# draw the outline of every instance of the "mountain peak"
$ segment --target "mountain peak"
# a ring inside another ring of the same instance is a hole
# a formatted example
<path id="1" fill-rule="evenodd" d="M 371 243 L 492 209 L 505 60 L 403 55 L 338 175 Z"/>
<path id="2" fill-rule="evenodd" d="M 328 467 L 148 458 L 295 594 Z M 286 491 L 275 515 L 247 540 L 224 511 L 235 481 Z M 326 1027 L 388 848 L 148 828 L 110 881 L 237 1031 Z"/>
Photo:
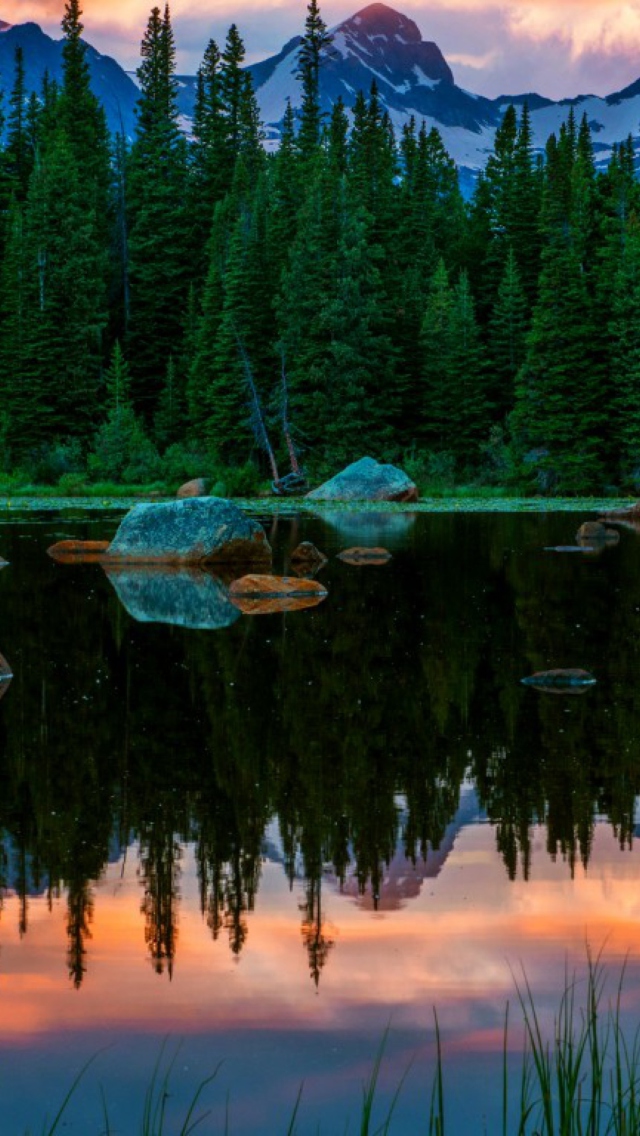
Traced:
<path id="1" fill-rule="evenodd" d="M 340 26 L 352 34 L 364 34 L 370 37 L 379 35 L 405 43 L 420 43 L 422 38 L 419 28 L 413 21 L 399 12 L 382 3 L 373 3 L 362 9 Z"/>
<path id="2" fill-rule="evenodd" d="M 0 20 L 0 33 L 3 32 L 8 31 L 11 27 L 12 25 L 2 20 Z"/>
<path id="3" fill-rule="evenodd" d="M 418 83 L 453 85 L 453 75 L 436 43 L 424 41 L 416 23 L 401 13 L 383 3 L 376 2 L 367 6 L 333 29 L 334 39 L 334 56 L 357 58 L 362 65 L 373 70 L 377 77 L 398 86 L 414 86 Z"/>

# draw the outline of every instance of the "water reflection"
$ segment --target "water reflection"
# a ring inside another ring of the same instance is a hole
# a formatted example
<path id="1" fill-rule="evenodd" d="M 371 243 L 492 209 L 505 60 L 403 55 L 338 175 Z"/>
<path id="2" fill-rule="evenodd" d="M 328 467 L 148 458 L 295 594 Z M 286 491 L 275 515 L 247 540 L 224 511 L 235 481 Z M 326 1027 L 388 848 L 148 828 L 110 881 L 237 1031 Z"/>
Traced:
<path id="1" fill-rule="evenodd" d="M 446 843 L 465 779 L 473 779 L 509 879 L 532 874 L 531 826 L 544 823 L 546 853 L 564 860 L 571 875 L 590 860 L 596 816 L 606 816 L 621 848 L 632 846 L 635 796 L 640 792 L 635 692 L 640 594 L 636 544 L 627 536 L 598 562 L 545 557 L 544 546 L 575 526 L 570 518 L 410 518 L 411 548 L 398 544 L 386 573 L 359 574 L 334 559 L 346 536 L 333 517 L 303 533 L 334 556 L 322 573 L 331 598 L 315 610 L 240 621 L 221 584 L 207 573 L 107 570 L 116 598 L 97 567 L 59 568 L 13 534 L 12 567 L 0 583 L 4 639 L 20 670 L 20 686 L 2 703 L 0 740 L 3 784 L 0 821 L 11 856 L 6 883 L 19 896 L 21 933 L 28 931 L 30 893 L 67 896 L 68 973 L 78 987 L 90 963 L 95 881 L 120 849 L 138 842 L 142 929 L 154 970 L 171 975 L 179 950 L 180 876 L 184 846 L 194 842 L 201 909 L 213 938 L 225 937 L 234 956 L 240 956 L 249 935 L 248 915 L 259 900 L 264 837 L 272 817 L 278 817 L 284 869 L 291 882 L 301 869 L 306 882 L 301 931 L 315 983 L 332 950 L 332 933 L 323 926 L 322 881 L 327 872 L 345 894 L 368 896 L 371 908 L 386 908 L 385 889 L 400 847 L 409 866 L 429 865 Z M 593 669 L 599 685 L 580 699 L 546 698 L 519 686 L 520 675 L 558 665 Z M 281 549 L 300 536 L 280 524 Z M 214 638 L 192 629 L 214 627 L 225 631 Z"/>
<path id="2" fill-rule="evenodd" d="M 189 629 L 216 630 L 228 627 L 238 618 L 239 612 L 230 601 L 226 585 L 213 575 L 203 570 L 176 569 L 166 566 L 158 568 L 107 565 L 104 570 L 124 608 L 132 618 L 140 622 L 156 622 L 175 625 Z"/>

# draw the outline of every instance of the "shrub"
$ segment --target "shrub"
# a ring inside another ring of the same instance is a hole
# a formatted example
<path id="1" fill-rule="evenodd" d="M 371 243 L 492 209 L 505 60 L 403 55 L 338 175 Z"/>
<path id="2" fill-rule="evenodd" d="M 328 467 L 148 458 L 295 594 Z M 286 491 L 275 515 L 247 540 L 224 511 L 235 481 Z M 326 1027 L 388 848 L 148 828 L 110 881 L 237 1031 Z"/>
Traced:
<path id="1" fill-rule="evenodd" d="M 211 495 L 225 497 L 248 497 L 255 496 L 261 487 L 263 480 L 258 469 L 252 460 L 248 460 L 244 465 L 236 467 L 228 467 L 218 468 L 214 473 L 214 483 L 211 488 Z"/>
<path id="2" fill-rule="evenodd" d="M 96 478 L 128 483 L 143 483 L 155 480 L 161 475 L 161 461 L 154 445 L 147 436 L 141 423 L 130 406 L 126 405 L 111 411 L 95 437 L 93 452 L 88 455 L 89 472 Z"/>
<path id="3" fill-rule="evenodd" d="M 208 476 L 211 468 L 211 459 L 201 447 L 187 443 L 175 443 L 168 447 L 162 458 L 162 475 L 165 482 L 178 485 L 197 477 Z"/>
<path id="4" fill-rule="evenodd" d="M 75 472 L 67 472 L 62 475 L 58 482 L 59 489 L 64 496 L 78 496 L 83 494 L 86 490 L 86 485 L 87 479 L 85 473 Z"/>
<path id="5" fill-rule="evenodd" d="M 27 481 L 37 484 L 50 485 L 57 485 L 61 476 L 67 473 L 83 473 L 85 466 L 80 440 L 76 438 L 59 438 L 49 442 L 44 442 L 30 450 L 21 460 L 20 469 Z"/>

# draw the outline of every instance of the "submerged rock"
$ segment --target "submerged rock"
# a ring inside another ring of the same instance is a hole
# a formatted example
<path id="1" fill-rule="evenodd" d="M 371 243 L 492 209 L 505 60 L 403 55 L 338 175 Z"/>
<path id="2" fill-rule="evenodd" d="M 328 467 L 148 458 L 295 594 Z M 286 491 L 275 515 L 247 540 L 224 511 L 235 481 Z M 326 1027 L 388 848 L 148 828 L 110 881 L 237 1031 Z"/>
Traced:
<path id="1" fill-rule="evenodd" d="M 567 669 L 554 669 L 546 671 L 537 672 L 532 675 L 521 680 L 521 684 L 541 690 L 558 693 L 581 693 L 596 684 L 596 680 L 590 672 L 579 668 L 571 668 Z"/>
<path id="2" fill-rule="evenodd" d="M 327 562 L 327 558 L 312 542 L 304 541 L 297 546 L 291 554 L 290 559 L 292 564 L 296 565 L 296 568 L 309 566 L 312 567 L 318 567 Z"/>
<path id="3" fill-rule="evenodd" d="M 96 562 L 103 559 L 110 543 L 106 541 L 82 541 L 69 539 L 60 541 L 48 548 L 47 553 L 51 558 L 60 563 Z"/>
<path id="4" fill-rule="evenodd" d="M 255 563 L 267 566 L 271 561 L 271 549 L 262 526 L 249 518 L 233 503 L 225 499 L 213 497 L 197 497 L 169 502 L 136 505 L 123 519 L 115 536 L 106 553 L 106 559 L 116 562 L 205 564 L 210 563 Z"/>
<path id="5" fill-rule="evenodd" d="M 197 569 L 146 566 L 136 567 L 107 564 L 105 572 L 120 601 L 131 617 L 139 622 L 158 622 L 196 630 L 216 630 L 231 626 L 239 617 L 239 612 L 230 601 L 228 590 L 223 583 L 210 573 Z"/>
<path id="6" fill-rule="evenodd" d="M 368 565 L 382 565 L 387 563 L 392 559 L 392 555 L 387 549 L 380 547 L 356 547 L 341 551 L 336 557 L 346 563 L 357 566 Z"/>
<path id="7" fill-rule="evenodd" d="M 230 601 L 245 614 L 270 614 L 276 612 L 301 610 L 308 607 L 316 606 L 327 597 L 327 590 L 315 580 L 252 574 L 235 581 L 231 584 L 229 591 Z"/>
<path id="8" fill-rule="evenodd" d="M 402 470 L 391 465 L 381 464 L 369 457 L 364 457 L 346 468 L 321 486 L 306 495 L 306 499 L 337 501 L 376 501 L 409 502 L 418 500 L 418 491 L 416 486 Z"/>

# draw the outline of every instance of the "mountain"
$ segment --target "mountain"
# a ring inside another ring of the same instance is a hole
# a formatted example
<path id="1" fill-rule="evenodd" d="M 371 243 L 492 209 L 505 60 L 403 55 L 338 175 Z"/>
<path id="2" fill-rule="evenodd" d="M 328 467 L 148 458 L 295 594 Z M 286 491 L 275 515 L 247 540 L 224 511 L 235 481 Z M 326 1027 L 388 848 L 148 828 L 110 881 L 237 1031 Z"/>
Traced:
<path id="1" fill-rule="evenodd" d="M 640 80 L 606 97 L 584 95 L 556 102 L 535 93 L 502 96 L 492 100 L 458 87 L 452 71 L 437 44 L 423 39 L 416 22 L 383 3 L 372 3 L 332 29 L 333 43 L 321 69 L 321 104 L 327 115 L 338 97 L 351 109 L 360 90 L 368 93 L 375 79 L 383 106 L 388 112 L 398 134 L 412 116 L 439 130 L 448 151 L 461 170 L 463 185 L 469 185 L 492 151 L 497 126 L 507 106 L 529 104 L 535 146 L 542 150 L 550 133 L 558 130 L 572 106 L 579 120 L 585 113 L 592 129 L 596 158 L 601 165 L 607 162 L 613 144 L 633 134 L 640 152 Z M 289 40 L 277 54 L 250 67 L 265 128 L 265 144 L 269 149 L 277 145 L 287 97 L 295 108 L 301 102 L 301 85 L 297 78 L 300 35 Z M 44 70 L 57 79 L 62 75 L 62 41 L 54 41 L 34 23 L 12 26 L 0 20 L 0 89 L 7 99 L 13 81 L 15 45 L 23 46 L 28 89 L 39 90 Z M 134 77 L 123 70 L 116 61 L 87 46 L 92 87 L 105 106 L 111 130 L 133 135 L 138 92 Z M 182 75 L 178 77 L 178 102 L 184 128 L 188 131 L 193 116 L 196 82 L 194 76 Z"/>
<path id="2" fill-rule="evenodd" d="M 413 117 L 439 129 L 447 149 L 460 168 L 474 174 L 484 166 L 493 146 L 495 131 L 507 106 L 529 103 L 535 146 L 542 150 L 550 133 L 558 129 L 572 105 L 579 120 L 585 112 L 593 131 L 595 152 L 602 164 L 609 158 L 612 144 L 634 134 L 640 147 L 640 80 L 620 92 L 604 98 L 590 95 L 555 102 L 533 93 L 489 99 L 458 87 L 451 70 L 436 44 L 423 40 L 419 28 L 412 20 L 384 4 L 375 2 L 332 29 L 333 46 L 321 69 L 321 107 L 327 114 L 339 95 L 350 109 L 359 90 L 368 92 L 374 79 L 397 132 Z M 287 97 L 295 108 L 300 104 L 301 92 L 297 77 L 300 36 L 286 44 L 277 55 L 250 67 L 268 139 L 276 140 Z M 186 114 L 189 93 L 184 87 Z"/>
<path id="3" fill-rule="evenodd" d="M 35 22 L 12 26 L 0 20 L 0 89 L 4 94 L 4 104 L 6 109 L 15 74 L 15 47 L 20 46 L 23 50 L 26 86 L 28 91 L 40 92 L 43 76 L 46 70 L 52 79 L 62 80 L 62 40 L 53 40 Z M 135 105 L 140 94 L 131 79 L 115 60 L 108 56 L 100 54 L 93 46 L 87 45 L 87 56 L 92 90 L 104 105 L 110 129 L 113 133 L 122 131 L 132 136 L 135 124 Z"/>

